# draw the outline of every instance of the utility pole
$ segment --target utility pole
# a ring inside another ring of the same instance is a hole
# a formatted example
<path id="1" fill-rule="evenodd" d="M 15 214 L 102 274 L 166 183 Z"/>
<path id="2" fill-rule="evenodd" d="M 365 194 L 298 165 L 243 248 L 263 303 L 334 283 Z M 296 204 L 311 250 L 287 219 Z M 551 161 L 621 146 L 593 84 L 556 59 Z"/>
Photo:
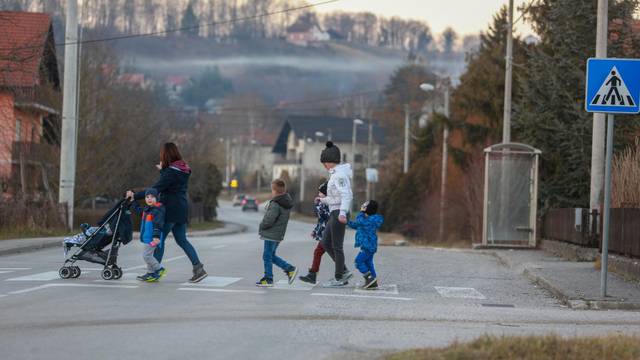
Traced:
<path id="1" fill-rule="evenodd" d="M 445 210 L 446 188 L 448 161 L 448 147 L 449 129 L 447 124 L 445 124 L 443 131 L 442 165 L 441 176 L 441 189 L 440 210 L 439 217 L 440 215 L 439 228 L 439 238 L 441 242 L 444 241 L 444 216 Z M 450 116 L 449 101 L 449 85 L 447 84 L 444 94 L 444 114 L 448 121 Z"/>
<path id="2" fill-rule="evenodd" d="M 505 62 L 505 86 L 504 103 L 503 126 L 503 143 L 511 143 L 511 124 L 512 102 L 512 83 L 513 61 L 513 22 L 514 0 L 509 0 L 507 34 L 507 40 Z"/>
<path id="3" fill-rule="evenodd" d="M 404 158 L 403 173 L 407 174 L 409 167 L 409 127 L 410 118 L 409 105 L 405 103 L 404 108 L 405 115 L 404 148 Z"/>
<path id="4" fill-rule="evenodd" d="M 66 45 L 65 50 L 63 108 L 61 139 L 61 148 L 59 194 L 59 203 L 66 205 L 67 211 L 67 225 L 69 229 L 73 229 L 74 205 L 74 196 L 76 165 L 77 137 L 77 85 L 78 45 L 78 30 L 77 7 L 77 0 L 68 0 L 67 5 L 65 40 Z"/>
<path id="5" fill-rule="evenodd" d="M 604 180 L 604 171 L 605 129 L 606 121 L 605 114 L 601 113 L 593 113 L 592 138 L 591 171 L 590 202 L 590 209 L 599 211 Z M 597 9 L 596 58 L 607 58 L 607 53 L 608 12 L 608 0 L 598 0 Z"/>

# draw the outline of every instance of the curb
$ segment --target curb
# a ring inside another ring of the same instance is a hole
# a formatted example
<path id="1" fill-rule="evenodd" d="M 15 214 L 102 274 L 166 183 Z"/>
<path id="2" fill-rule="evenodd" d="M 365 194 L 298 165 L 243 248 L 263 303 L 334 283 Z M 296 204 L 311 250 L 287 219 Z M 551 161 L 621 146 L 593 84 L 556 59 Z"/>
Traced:
<path id="1" fill-rule="evenodd" d="M 0 249 L 0 256 L 12 255 L 57 247 L 61 246 L 63 236 L 58 237 L 44 238 L 37 240 L 31 240 L 29 244 L 25 244 L 6 249 Z M 209 231 L 196 232 L 187 234 L 188 237 L 200 237 L 223 236 L 232 235 L 242 233 L 247 231 L 248 227 L 241 224 L 229 222 L 225 222 L 225 228 Z M 232 225 L 230 229 L 225 229 L 227 225 Z"/>
<path id="2" fill-rule="evenodd" d="M 579 310 L 640 310 L 640 303 L 626 302 L 623 300 L 603 300 L 572 298 L 563 292 L 562 290 L 555 286 L 549 281 L 540 275 L 536 274 L 528 268 L 524 268 L 523 275 L 527 278 L 548 291 L 562 303 L 572 309 Z"/>
<path id="3" fill-rule="evenodd" d="M 28 252 L 44 249 L 52 248 L 60 246 L 61 248 L 62 237 L 58 238 L 52 239 L 44 239 L 39 241 L 35 244 L 26 244 L 22 246 L 12 247 L 14 248 L 4 249 L 0 250 L 0 256 L 11 255 Z"/>
<path id="4" fill-rule="evenodd" d="M 188 233 L 187 234 L 188 237 L 202 237 L 221 236 L 225 236 L 237 234 L 247 232 L 248 226 L 242 224 L 231 222 L 224 222 L 225 226 L 223 228 L 210 231 L 203 231 Z M 228 229 L 227 230 L 227 225 L 230 225 Z"/>

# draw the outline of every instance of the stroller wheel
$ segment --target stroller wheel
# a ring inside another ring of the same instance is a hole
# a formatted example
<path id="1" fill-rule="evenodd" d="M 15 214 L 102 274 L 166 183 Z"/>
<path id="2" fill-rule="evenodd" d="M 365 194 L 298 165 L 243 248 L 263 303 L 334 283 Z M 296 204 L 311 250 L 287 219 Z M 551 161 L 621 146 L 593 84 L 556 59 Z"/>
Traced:
<path id="1" fill-rule="evenodd" d="M 69 267 L 64 266 L 59 269 L 59 276 L 63 279 L 69 279 L 73 274 L 73 272 L 70 267 Z"/>
<path id="2" fill-rule="evenodd" d="M 122 277 L 123 273 L 122 269 L 118 267 L 114 267 L 113 270 L 113 279 L 120 279 Z"/>
<path id="3" fill-rule="evenodd" d="M 114 273 L 112 269 L 109 269 L 107 268 L 102 271 L 101 276 L 104 280 L 112 280 L 114 277 Z"/>
<path id="4" fill-rule="evenodd" d="M 78 278 L 81 274 L 81 269 L 77 266 L 73 266 L 71 267 L 72 273 L 72 278 Z"/>

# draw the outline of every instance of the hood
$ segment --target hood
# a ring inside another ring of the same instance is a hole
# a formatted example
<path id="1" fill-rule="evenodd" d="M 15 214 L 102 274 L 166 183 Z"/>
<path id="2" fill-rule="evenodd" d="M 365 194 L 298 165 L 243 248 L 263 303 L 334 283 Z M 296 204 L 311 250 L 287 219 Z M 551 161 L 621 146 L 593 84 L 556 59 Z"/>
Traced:
<path id="1" fill-rule="evenodd" d="M 348 176 L 351 180 L 353 177 L 353 171 L 351 165 L 348 163 L 344 163 L 336 166 L 329 172 L 334 173 L 344 174 Z"/>
<path id="2" fill-rule="evenodd" d="M 382 225 L 384 221 L 383 215 L 375 214 L 367 217 L 367 221 L 374 226 L 375 226 L 376 229 L 379 229 Z"/>
<path id="3" fill-rule="evenodd" d="M 291 196 L 287 193 L 280 195 L 278 195 L 271 200 L 277 203 L 282 207 L 286 209 L 291 209 L 293 206 L 293 200 Z"/>
<path id="4" fill-rule="evenodd" d="M 185 173 L 189 174 L 191 173 L 191 169 L 187 163 L 183 160 L 179 160 L 172 163 L 171 163 L 169 167 Z"/>

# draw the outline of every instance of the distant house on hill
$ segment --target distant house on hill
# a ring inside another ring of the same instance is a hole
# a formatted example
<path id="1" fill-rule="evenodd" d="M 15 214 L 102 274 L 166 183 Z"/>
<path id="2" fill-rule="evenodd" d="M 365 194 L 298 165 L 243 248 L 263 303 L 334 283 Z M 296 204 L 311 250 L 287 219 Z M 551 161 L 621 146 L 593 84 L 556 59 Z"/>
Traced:
<path id="1" fill-rule="evenodd" d="M 329 34 L 323 30 L 321 28 L 313 16 L 309 15 L 299 17 L 297 21 L 287 29 L 287 34 L 286 38 L 289 43 L 299 46 L 307 47 L 311 44 L 330 40 L 331 38 Z"/>
<path id="2" fill-rule="evenodd" d="M 13 195 L 19 192 L 26 196 L 38 190 L 48 190 L 49 182 L 44 180 L 54 173 L 54 169 L 58 160 L 60 123 L 59 113 L 56 109 L 60 99 L 60 83 L 51 17 L 44 13 L 14 12 L 0 11 L 0 18 L 0 197 Z"/>
<path id="3" fill-rule="evenodd" d="M 165 82 L 166 91 L 168 96 L 170 100 L 177 100 L 181 96 L 182 92 L 189 81 L 189 77 L 185 75 L 171 75 L 166 77 Z"/>

